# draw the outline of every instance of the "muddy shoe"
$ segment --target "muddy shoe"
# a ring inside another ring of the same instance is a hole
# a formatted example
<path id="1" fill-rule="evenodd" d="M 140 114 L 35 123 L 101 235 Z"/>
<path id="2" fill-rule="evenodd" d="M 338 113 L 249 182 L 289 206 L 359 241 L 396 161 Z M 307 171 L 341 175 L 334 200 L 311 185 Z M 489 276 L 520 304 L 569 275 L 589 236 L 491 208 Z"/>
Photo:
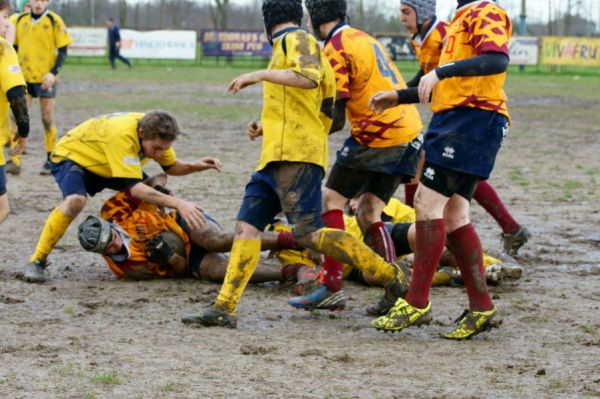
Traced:
<path id="1" fill-rule="evenodd" d="M 494 320 L 494 316 L 496 315 L 496 309 L 495 307 L 489 311 L 483 312 L 465 310 L 461 316 L 454 321 L 458 324 L 453 330 L 447 333 L 441 334 L 443 338 L 455 340 L 462 340 L 471 338 L 473 336 L 499 326 L 502 322 L 498 320 Z"/>
<path id="2" fill-rule="evenodd" d="M 519 227 L 519 228 L 515 233 L 507 234 L 503 233 L 502 236 L 503 245 L 503 249 L 505 253 L 511 256 L 515 256 L 520 248 L 528 241 L 531 236 L 531 234 L 527 228 L 523 227 Z"/>
<path id="3" fill-rule="evenodd" d="M 493 264 L 485 268 L 485 272 L 486 282 L 488 285 L 495 286 L 500 285 L 504 279 L 505 275 L 504 269 L 502 264 L 498 263 L 497 264 Z"/>
<path id="4" fill-rule="evenodd" d="M 41 171 L 40 170 L 40 175 L 48 176 L 52 174 L 51 171 L 50 161 L 46 161 L 43 165 Z"/>
<path id="5" fill-rule="evenodd" d="M 237 321 L 236 317 L 225 312 L 219 310 L 212 306 L 211 306 L 204 309 L 199 315 L 183 317 L 181 320 L 184 324 L 194 325 L 198 325 L 206 327 L 222 327 L 234 329 L 237 327 Z"/>
<path id="6" fill-rule="evenodd" d="M 295 308 L 309 311 L 319 309 L 335 311 L 339 311 L 344 310 L 347 300 L 343 290 L 335 292 L 330 291 L 326 285 L 322 284 L 307 294 L 302 296 L 293 297 L 288 300 L 288 304 Z"/>
<path id="7" fill-rule="evenodd" d="M 21 169 L 20 165 L 16 165 L 13 161 L 8 161 L 5 166 L 5 172 L 12 175 L 19 175 L 21 171 Z"/>
<path id="8" fill-rule="evenodd" d="M 523 274 L 524 270 L 523 267 L 517 264 L 504 264 L 502 265 L 504 272 L 504 278 L 508 280 L 517 280 L 521 278 Z"/>
<path id="9" fill-rule="evenodd" d="M 411 273 L 408 263 L 401 261 L 394 265 L 396 268 L 396 280 L 388 284 L 384 288 L 384 294 L 382 295 L 377 303 L 369 305 L 365 310 L 368 315 L 373 316 L 382 316 L 388 313 L 388 312 L 399 298 L 404 298 L 408 290 Z"/>
<path id="10" fill-rule="evenodd" d="M 417 326 L 431 323 L 431 304 L 429 303 L 426 308 L 421 309 L 411 306 L 405 299 L 400 298 L 385 316 L 382 316 L 372 321 L 371 325 L 378 330 L 389 331 L 395 332 L 411 326 Z"/>
<path id="11" fill-rule="evenodd" d="M 48 277 L 46 272 L 46 268 L 49 263 L 45 260 L 37 260 L 29 263 L 25 266 L 23 274 L 23 280 L 30 283 L 43 283 L 47 281 Z"/>
<path id="12" fill-rule="evenodd" d="M 306 294 L 312 291 L 320 285 L 321 275 L 321 271 L 317 271 L 312 268 L 305 266 L 299 270 L 297 274 L 297 280 L 293 287 L 293 291 L 295 295 L 301 296 Z"/>

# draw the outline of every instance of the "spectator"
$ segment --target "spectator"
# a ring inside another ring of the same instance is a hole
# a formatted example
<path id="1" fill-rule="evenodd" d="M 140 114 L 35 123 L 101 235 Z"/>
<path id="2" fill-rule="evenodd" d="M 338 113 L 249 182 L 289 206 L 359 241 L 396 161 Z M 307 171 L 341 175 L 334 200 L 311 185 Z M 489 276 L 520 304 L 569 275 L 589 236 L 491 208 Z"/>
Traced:
<path id="1" fill-rule="evenodd" d="M 105 21 L 108 29 L 109 49 L 109 58 L 112 69 L 116 69 L 115 60 L 118 59 L 125 64 L 131 69 L 131 64 L 128 59 L 120 55 L 121 40 L 119 27 L 114 23 L 114 18 L 109 18 Z"/>

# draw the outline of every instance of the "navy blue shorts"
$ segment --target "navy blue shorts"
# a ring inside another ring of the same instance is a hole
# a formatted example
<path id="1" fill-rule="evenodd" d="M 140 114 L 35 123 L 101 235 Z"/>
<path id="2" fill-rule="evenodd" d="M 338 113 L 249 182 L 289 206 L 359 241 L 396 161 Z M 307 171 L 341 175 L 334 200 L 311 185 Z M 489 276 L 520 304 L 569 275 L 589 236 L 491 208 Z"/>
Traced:
<path id="1" fill-rule="evenodd" d="M 7 191 L 7 182 L 5 170 L 5 165 L 1 165 L 3 166 L 0 166 L 0 196 L 4 195 Z"/>
<path id="2" fill-rule="evenodd" d="M 295 234 L 300 237 L 320 229 L 324 226 L 321 218 L 322 210 L 322 196 L 321 183 L 324 173 L 320 166 L 313 164 L 298 162 L 271 162 L 263 169 L 253 174 L 250 181 L 247 185 L 243 201 L 236 219 L 243 221 L 262 231 L 280 211 L 284 212 Z"/>
<path id="3" fill-rule="evenodd" d="M 41 98 L 55 98 L 56 94 L 57 86 L 56 82 L 50 89 L 46 90 L 42 89 L 42 84 L 38 83 L 27 83 L 27 94 L 31 95 L 31 97 L 36 98 L 40 97 Z"/>
<path id="4" fill-rule="evenodd" d="M 91 173 L 74 162 L 69 160 L 66 160 L 59 163 L 50 162 L 51 172 L 59 186 L 64 197 L 75 194 L 92 196 L 106 188 L 118 191 L 125 190 L 131 186 L 130 182 L 128 183 L 126 179 L 117 179 L 105 178 Z"/>
<path id="5" fill-rule="evenodd" d="M 426 153 L 426 162 L 451 170 L 477 176 L 482 179 L 487 179 L 490 175 L 495 163 L 496 156 L 508 131 L 508 121 L 505 116 L 496 112 L 472 108 L 458 108 L 438 113 L 433 115 L 425 139 L 424 149 Z"/>
<path id="6" fill-rule="evenodd" d="M 201 263 L 204 258 L 209 252 L 209 251 L 190 240 L 190 251 L 188 259 L 188 267 L 192 275 L 196 278 L 200 278 L 200 269 Z M 188 234 L 190 234 L 190 230 L 187 224 L 179 214 L 178 212 L 176 216 L 176 221 L 179 226 Z M 222 229 L 221 224 L 207 213 L 204 213 L 205 218 L 209 221 L 213 223 Z"/>

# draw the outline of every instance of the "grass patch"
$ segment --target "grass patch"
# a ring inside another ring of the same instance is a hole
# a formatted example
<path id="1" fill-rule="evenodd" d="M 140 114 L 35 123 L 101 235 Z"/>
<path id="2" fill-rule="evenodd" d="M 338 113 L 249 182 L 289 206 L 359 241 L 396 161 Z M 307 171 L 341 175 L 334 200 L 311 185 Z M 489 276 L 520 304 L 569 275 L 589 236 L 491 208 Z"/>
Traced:
<path id="1" fill-rule="evenodd" d="M 63 309 L 63 313 L 70 315 L 74 315 L 75 313 L 75 309 L 71 306 L 65 306 Z"/>
<path id="2" fill-rule="evenodd" d="M 117 374 L 118 373 L 114 371 L 106 373 L 97 375 L 91 377 L 91 381 L 95 383 L 106 385 L 121 385 L 122 383 Z"/>
<path id="3" fill-rule="evenodd" d="M 162 392 L 173 392 L 175 388 L 175 384 L 171 382 L 167 383 L 160 388 Z"/>

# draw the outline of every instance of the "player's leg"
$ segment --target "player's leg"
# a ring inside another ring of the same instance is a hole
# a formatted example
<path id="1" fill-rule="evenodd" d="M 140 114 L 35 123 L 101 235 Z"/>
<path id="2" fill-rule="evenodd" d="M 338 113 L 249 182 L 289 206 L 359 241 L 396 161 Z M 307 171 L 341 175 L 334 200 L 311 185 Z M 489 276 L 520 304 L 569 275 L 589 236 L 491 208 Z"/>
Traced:
<path id="1" fill-rule="evenodd" d="M 8 133 L 9 147 L 11 151 L 15 149 L 18 145 L 18 140 L 15 139 L 17 132 L 17 128 L 16 123 L 11 111 L 9 122 L 10 128 Z M 10 174 L 15 175 L 19 175 L 21 170 L 21 155 L 11 155 L 11 160 L 7 163 L 5 171 Z"/>
<path id="2" fill-rule="evenodd" d="M 44 133 L 47 158 L 40 173 L 43 175 L 51 175 L 50 162 L 50 153 L 53 151 L 57 141 L 57 129 L 54 122 L 55 98 L 56 84 L 54 87 L 44 92 L 40 98 L 40 103 L 42 122 L 44 129 Z"/>
<path id="3" fill-rule="evenodd" d="M 116 56 L 119 60 L 125 64 L 130 68 L 131 68 L 131 64 L 129 60 L 121 55 L 120 53 L 120 49 L 117 48 L 116 51 Z"/>
<path id="4" fill-rule="evenodd" d="M 226 275 L 228 261 L 226 256 L 221 253 L 208 253 L 202 260 L 200 264 L 200 277 L 205 280 L 217 283 L 222 283 Z M 278 281 L 282 281 L 282 276 L 281 267 L 275 265 L 265 264 L 259 264 L 250 279 L 249 283 L 258 283 Z"/>
<path id="5" fill-rule="evenodd" d="M 109 45 L 109 60 L 111 67 L 113 70 L 116 69 L 115 58 L 116 60 L 116 47 L 111 45 L 110 47 Z"/>
<path id="6" fill-rule="evenodd" d="M 8 215 L 10 210 L 6 186 L 7 180 L 6 182 L 6 177 L 4 169 L 5 169 L 3 164 L 0 168 L 0 225 L 5 220 Z"/>

